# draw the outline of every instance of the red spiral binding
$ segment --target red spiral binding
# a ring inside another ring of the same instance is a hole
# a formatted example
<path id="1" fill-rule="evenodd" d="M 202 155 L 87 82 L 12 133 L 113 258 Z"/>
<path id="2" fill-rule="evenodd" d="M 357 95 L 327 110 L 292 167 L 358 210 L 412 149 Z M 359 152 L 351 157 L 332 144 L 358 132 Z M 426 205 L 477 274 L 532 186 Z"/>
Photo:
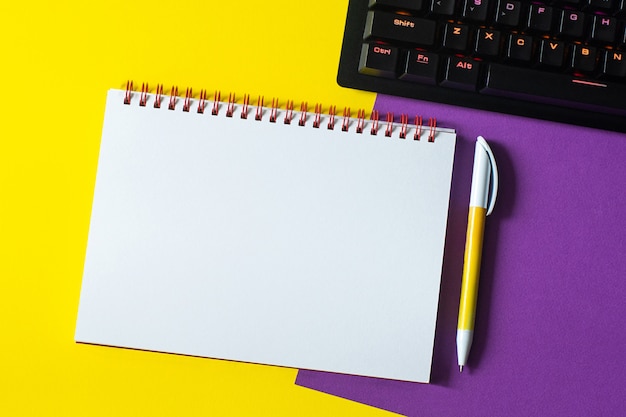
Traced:
<path id="1" fill-rule="evenodd" d="M 363 131 L 365 120 L 365 112 L 363 109 L 359 109 L 358 112 L 357 117 L 357 121 L 356 132 L 360 134 L 364 132 Z"/>
<path id="2" fill-rule="evenodd" d="M 183 105 L 183 111 L 185 112 L 189 112 L 192 96 L 192 90 L 191 88 L 187 88 L 186 90 L 185 97 Z"/>
<path id="3" fill-rule="evenodd" d="M 351 117 L 350 108 L 345 106 L 343 114 L 342 126 L 341 130 L 345 132 L 347 132 L 349 128 L 349 125 L 350 115 Z"/>
<path id="4" fill-rule="evenodd" d="M 203 114 L 205 109 L 206 103 L 206 90 L 202 89 L 200 92 L 200 96 L 199 99 L 197 112 L 201 114 Z"/>
<path id="5" fill-rule="evenodd" d="M 437 123 L 435 118 L 429 118 L 429 131 L 428 142 L 434 142 L 434 140 L 436 129 Z"/>
<path id="6" fill-rule="evenodd" d="M 163 85 L 161 84 L 157 84 L 155 96 L 154 108 L 160 108 L 163 94 Z"/>
<path id="7" fill-rule="evenodd" d="M 294 105 L 293 100 L 289 100 L 286 104 L 286 111 L 284 119 L 284 124 L 291 124 L 292 119 L 293 117 L 293 113 Z"/>
<path id="8" fill-rule="evenodd" d="M 249 103 L 250 96 L 249 94 L 245 94 L 243 100 L 243 104 L 242 108 L 241 115 L 240 117 L 243 119 L 247 119 L 248 115 Z"/>
<path id="9" fill-rule="evenodd" d="M 311 125 L 315 128 L 320 128 L 324 116 L 322 104 L 316 103 Z M 401 113 L 398 137 L 405 140 L 409 132 L 409 116 Z M 380 121 L 380 115 L 378 110 L 373 110 L 370 116 L 370 135 L 378 135 Z M 413 135 L 413 140 L 420 140 L 425 128 L 422 116 L 416 115 L 414 119 L 415 131 Z M 394 115 L 391 111 L 386 113 L 384 134 L 387 138 L 393 136 L 394 126 Z M 344 107 L 341 125 L 341 130 L 345 132 L 350 131 L 352 114 L 349 107 Z M 194 100 L 192 88 L 186 88 L 183 102 L 182 111 L 190 112 Z M 147 83 L 142 83 L 138 106 L 146 107 L 151 94 Z M 359 109 L 357 113 L 355 131 L 360 134 L 364 132 L 366 123 L 364 109 Z M 235 93 L 229 93 L 226 109 L 226 117 L 233 117 L 237 107 Z M 179 100 L 178 88 L 175 84 L 171 89 L 169 95 L 168 110 L 175 110 Z M 294 116 L 294 100 L 287 100 L 285 107 L 284 124 L 291 124 Z M 279 98 L 273 98 L 269 112 L 269 121 L 275 124 L 279 115 Z M 301 102 L 298 126 L 306 126 L 308 118 L 308 102 Z M 428 142 L 434 142 L 437 131 L 437 122 L 435 118 L 428 118 Z M 131 104 L 134 95 L 133 82 L 129 80 L 126 84 L 123 102 L 127 105 Z M 199 95 L 197 113 L 204 114 L 207 106 L 207 91 L 203 89 Z M 261 121 L 265 112 L 264 103 L 264 96 L 259 95 L 255 114 L 255 120 Z M 211 115 L 218 115 L 221 107 L 221 91 L 215 90 Z M 160 108 L 164 93 L 162 84 L 157 84 L 154 96 L 154 108 Z M 332 105 L 328 110 L 328 120 L 327 129 L 334 130 L 336 120 L 336 106 Z M 244 94 L 240 117 L 244 119 L 248 119 L 250 95 Z"/>
<path id="10" fill-rule="evenodd" d="M 228 117 L 232 117 L 234 113 L 235 99 L 236 101 L 235 93 L 229 93 L 228 103 L 227 105 L 226 116 Z"/>
<path id="11" fill-rule="evenodd" d="M 278 109 L 279 102 L 277 98 L 273 98 L 272 100 L 272 104 L 271 109 L 269 121 L 273 123 L 277 122 L 276 121 Z"/>
<path id="12" fill-rule="evenodd" d="M 414 136 L 414 140 L 420 140 L 421 132 L 422 134 L 423 124 L 422 126 L 423 121 L 422 116 L 417 115 L 414 122 L 416 129 Z"/>
<path id="13" fill-rule="evenodd" d="M 147 96 L 149 92 L 148 84 L 146 83 L 142 83 L 142 87 L 141 92 L 139 104 L 140 106 L 145 107 L 147 102 Z"/>
<path id="14" fill-rule="evenodd" d="M 335 107 L 334 105 L 329 108 L 329 121 L 327 127 L 327 129 L 332 130 L 334 130 L 335 123 L 336 105 Z"/>
<path id="15" fill-rule="evenodd" d="M 259 96 L 257 103 L 257 107 L 255 115 L 255 120 L 260 121 L 262 120 L 263 113 L 264 97 L 265 96 Z"/>
<path id="16" fill-rule="evenodd" d="M 302 102 L 301 105 L 301 112 L 299 122 L 299 126 L 305 126 L 307 119 L 308 102 Z"/>
<path id="17" fill-rule="evenodd" d="M 133 82 L 129 80 L 126 84 L 126 89 L 124 99 L 124 104 L 129 105 L 131 102 L 133 87 Z"/>
<path id="18" fill-rule="evenodd" d="M 385 131 L 385 136 L 390 138 L 393 131 L 393 126 L 394 116 L 392 112 L 387 112 L 386 117 L 386 123 L 387 123 Z"/>
<path id="19" fill-rule="evenodd" d="M 221 92 L 218 90 L 216 90 L 214 94 L 214 100 L 212 109 L 211 114 L 214 115 L 218 115 L 220 106 L 219 104 L 221 99 Z"/>
<path id="20" fill-rule="evenodd" d="M 315 128 L 319 128 L 321 120 L 322 105 L 318 103 L 315 106 L 315 113 L 314 117 L 313 126 Z"/>
<path id="21" fill-rule="evenodd" d="M 401 124 L 399 136 L 401 139 L 405 139 L 406 137 L 407 130 L 408 126 L 408 115 L 406 114 L 401 114 Z"/>
<path id="22" fill-rule="evenodd" d="M 371 114 L 370 118 L 372 121 L 372 126 L 370 132 L 371 135 L 377 135 L 379 127 L 379 112 L 378 110 L 374 110 Z"/>
<path id="23" fill-rule="evenodd" d="M 175 107 L 177 103 L 178 95 L 178 87 L 173 85 L 170 91 L 170 96 L 168 108 L 170 110 L 175 110 Z"/>

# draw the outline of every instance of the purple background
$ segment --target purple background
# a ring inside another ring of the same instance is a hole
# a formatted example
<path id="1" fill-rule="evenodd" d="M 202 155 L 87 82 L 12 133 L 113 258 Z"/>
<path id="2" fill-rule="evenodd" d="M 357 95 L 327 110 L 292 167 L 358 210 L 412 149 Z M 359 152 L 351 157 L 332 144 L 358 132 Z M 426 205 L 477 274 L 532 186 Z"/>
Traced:
<path id="1" fill-rule="evenodd" d="M 439 125 L 457 128 L 458 135 L 431 384 L 419 384 L 302 370 L 298 372 L 297 384 L 410 416 L 609 416 L 626 415 L 626 135 L 438 104 L 378 95 L 375 108 L 381 111 L 437 116 Z M 460 375 L 456 363 L 455 336 L 474 144 L 476 135 L 483 135 L 492 146 L 500 170 L 500 191 L 494 212 L 487 220 L 474 343 L 467 369 Z"/>

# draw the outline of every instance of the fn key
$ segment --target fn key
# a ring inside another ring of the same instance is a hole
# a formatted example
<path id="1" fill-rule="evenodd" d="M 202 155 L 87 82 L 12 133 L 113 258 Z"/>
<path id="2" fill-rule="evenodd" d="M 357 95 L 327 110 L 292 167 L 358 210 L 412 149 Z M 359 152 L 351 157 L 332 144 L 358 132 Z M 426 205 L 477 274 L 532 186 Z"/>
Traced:
<path id="1" fill-rule="evenodd" d="M 439 59 L 438 55 L 434 53 L 415 50 L 411 50 L 407 54 L 406 62 L 404 66 L 404 70 L 399 79 L 428 84 L 437 84 L 438 64 Z"/>
<path id="2" fill-rule="evenodd" d="M 359 64 L 359 72 L 363 74 L 389 78 L 395 78 L 399 52 L 398 48 L 379 44 L 371 43 L 373 44 L 363 44 Z"/>

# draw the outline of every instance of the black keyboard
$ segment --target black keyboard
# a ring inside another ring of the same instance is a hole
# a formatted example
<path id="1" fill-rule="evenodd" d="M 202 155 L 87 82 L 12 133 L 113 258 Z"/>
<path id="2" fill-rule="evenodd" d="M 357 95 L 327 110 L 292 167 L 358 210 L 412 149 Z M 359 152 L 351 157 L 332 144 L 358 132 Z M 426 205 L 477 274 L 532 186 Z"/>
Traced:
<path id="1" fill-rule="evenodd" d="M 338 73 L 338 84 L 347 87 L 569 123 L 626 132 L 626 0 L 567 0 L 543 1 L 509 0 L 350 0 Z"/>

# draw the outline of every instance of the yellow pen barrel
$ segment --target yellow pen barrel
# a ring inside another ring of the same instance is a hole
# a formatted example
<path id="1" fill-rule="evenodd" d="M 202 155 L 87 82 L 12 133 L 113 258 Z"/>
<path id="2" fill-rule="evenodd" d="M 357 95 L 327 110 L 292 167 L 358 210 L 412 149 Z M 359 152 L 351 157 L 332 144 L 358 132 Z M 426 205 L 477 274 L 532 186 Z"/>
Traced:
<path id="1" fill-rule="evenodd" d="M 458 325 L 458 330 L 474 330 L 475 312 L 480 270 L 486 212 L 486 208 L 475 206 L 469 206 L 468 223 L 462 280 Z"/>

